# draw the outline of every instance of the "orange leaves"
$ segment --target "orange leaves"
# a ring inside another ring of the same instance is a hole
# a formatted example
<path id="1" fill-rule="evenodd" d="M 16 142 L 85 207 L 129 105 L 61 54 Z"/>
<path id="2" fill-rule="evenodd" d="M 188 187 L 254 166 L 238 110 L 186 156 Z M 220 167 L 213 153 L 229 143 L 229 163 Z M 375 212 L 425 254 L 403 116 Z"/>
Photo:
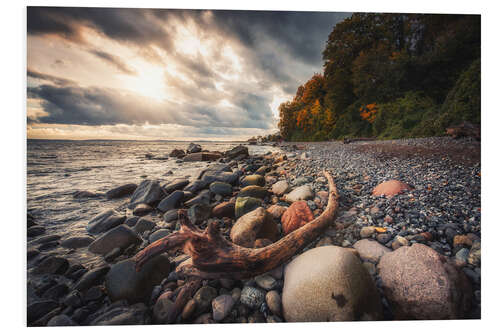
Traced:
<path id="1" fill-rule="evenodd" d="M 367 104 L 367 105 L 363 107 L 360 107 L 360 115 L 362 119 L 367 121 L 371 123 L 373 123 L 376 117 L 376 114 L 378 111 L 376 103 Z"/>

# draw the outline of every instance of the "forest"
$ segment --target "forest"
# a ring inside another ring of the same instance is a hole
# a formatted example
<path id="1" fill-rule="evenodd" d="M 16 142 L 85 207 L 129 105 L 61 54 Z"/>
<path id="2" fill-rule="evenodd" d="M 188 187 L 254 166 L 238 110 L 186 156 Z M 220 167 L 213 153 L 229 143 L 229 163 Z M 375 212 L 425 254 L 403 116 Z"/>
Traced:
<path id="1" fill-rule="evenodd" d="M 323 73 L 316 73 L 309 80 L 299 87 L 293 100 L 282 103 L 279 107 L 280 118 L 278 126 L 282 138 L 289 141 L 318 141 L 342 139 L 348 137 L 374 137 L 382 139 L 391 139 L 413 137 L 442 136 L 447 127 L 465 122 L 480 124 L 481 84 L 481 19 L 480 15 L 354 13 L 352 16 L 337 24 L 329 35 L 323 54 Z"/>

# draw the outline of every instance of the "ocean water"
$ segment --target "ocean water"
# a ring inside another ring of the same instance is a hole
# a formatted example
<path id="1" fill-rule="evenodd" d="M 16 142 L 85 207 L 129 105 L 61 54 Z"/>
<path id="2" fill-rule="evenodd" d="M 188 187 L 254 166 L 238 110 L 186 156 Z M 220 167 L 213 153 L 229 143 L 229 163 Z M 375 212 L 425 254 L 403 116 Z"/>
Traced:
<path id="1" fill-rule="evenodd" d="M 69 237 L 87 235 L 86 228 L 89 221 L 102 210 L 113 209 L 130 214 L 126 209 L 129 198 L 108 200 L 104 197 L 78 199 L 73 197 L 75 191 L 105 192 L 112 188 L 128 183 L 139 183 L 145 179 L 157 179 L 162 184 L 181 177 L 187 177 L 191 180 L 195 179 L 199 171 L 207 166 L 209 162 L 197 162 L 175 163 L 175 157 L 164 160 L 146 158 L 145 154 L 151 154 L 155 157 L 165 157 L 175 148 L 186 149 L 189 142 L 135 141 L 101 141 L 27 140 L 27 209 L 35 218 L 36 223 L 46 228 L 46 234 L 28 239 L 27 244 L 28 249 L 35 249 L 39 246 L 38 238 L 49 235 L 60 235 L 62 240 Z M 102 262 L 102 257 L 88 252 L 86 248 L 70 250 L 59 246 L 44 252 L 60 255 L 73 262 L 89 266 L 93 266 Z M 239 144 L 238 142 L 198 142 L 204 149 L 223 152 Z M 248 146 L 250 154 L 260 154 L 280 149 L 269 146 Z M 31 270 L 32 262 L 28 262 L 28 269 Z"/>

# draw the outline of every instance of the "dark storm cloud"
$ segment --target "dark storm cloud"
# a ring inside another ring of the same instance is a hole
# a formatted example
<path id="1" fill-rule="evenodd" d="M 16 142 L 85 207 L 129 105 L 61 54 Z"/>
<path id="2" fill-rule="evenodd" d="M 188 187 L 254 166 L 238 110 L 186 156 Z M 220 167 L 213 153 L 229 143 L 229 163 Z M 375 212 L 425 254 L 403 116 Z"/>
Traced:
<path id="1" fill-rule="evenodd" d="M 131 125 L 158 124 L 175 124 L 199 127 L 225 127 L 258 128 L 266 129 L 272 127 L 269 118 L 262 113 L 271 112 L 264 98 L 253 95 L 239 97 L 238 107 L 245 107 L 245 110 L 237 109 L 240 114 L 237 119 L 230 120 L 220 115 L 220 110 L 213 106 L 212 101 L 202 101 L 197 104 L 185 104 L 181 105 L 170 102 L 161 102 L 145 101 L 142 96 L 131 94 L 125 94 L 119 91 L 94 87 L 86 88 L 75 86 L 57 86 L 48 84 L 35 87 L 28 87 L 28 97 L 41 99 L 43 108 L 47 115 L 27 119 L 31 123 L 35 122 L 63 124 L 98 125 L 108 125 L 127 124 Z"/>
<path id="2" fill-rule="evenodd" d="M 90 53 L 110 64 L 122 72 L 129 75 L 137 75 L 136 71 L 127 66 L 120 58 L 116 56 L 100 50 L 93 49 L 88 51 Z"/>
<path id="3" fill-rule="evenodd" d="M 74 84 L 76 83 L 72 80 L 67 79 L 39 72 L 28 68 L 27 70 L 27 74 L 28 78 L 40 79 L 41 80 L 48 81 L 54 84 L 59 85 L 65 85 Z"/>

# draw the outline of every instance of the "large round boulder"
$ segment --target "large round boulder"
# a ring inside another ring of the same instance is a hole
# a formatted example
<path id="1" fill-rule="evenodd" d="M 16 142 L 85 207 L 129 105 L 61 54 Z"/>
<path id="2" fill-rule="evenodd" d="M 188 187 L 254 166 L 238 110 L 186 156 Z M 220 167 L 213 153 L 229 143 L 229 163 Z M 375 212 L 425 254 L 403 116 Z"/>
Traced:
<path id="1" fill-rule="evenodd" d="M 131 304 L 139 302 L 145 302 L 149 300 L 154 286 L 159 284 L 170 272 L 170 262 L 166 253 L 153 258 L 144 265 L 138 273 L 135 268 L 135 261 L 131 259 L 124 260 L 113 265 L 107 274 L 105 280 L 105 285 L 108 295 L 112 301 L 122 300 L 126 300 Z"/>
<path id="2" fill-rule="evenodd" d="M 372 194 L 375 196 L 379 196 L 386 195 L 384 196 L 390 197 L 401 193 L 406 190 L 408 191 L 412 189 L 412 187 L 400 181 L 396 180 L 390 180 L 379 184 L 373 189 Z"/>
<path id="3" fill-rule="evenodd" d="M 385 254 L 380 260 L 378 267 L 384 293 L 391 304 L 396 319 L 412 319 L 423 320 L 434 319 L 438 320 L 463 318 L 469 308 L 471 300 L 471 287 L 465 275 L 451 264 L 445 258 L 428 246 L 417 243 L 410 247 L 405 245 L 390 253 Z"/>
<path id="4" fill-rule="evenodd" d="M 382 305 L 376 288 L 370 276 L 360 261 L 351 251 L 335 246 L 322 246 L 305 252 L 294 259 L 286 266 L 282 298 L 283 314 L 286 321 L 291 322 L 345 321 L 360 320 L 376 320 L 382 318 Z"/>

